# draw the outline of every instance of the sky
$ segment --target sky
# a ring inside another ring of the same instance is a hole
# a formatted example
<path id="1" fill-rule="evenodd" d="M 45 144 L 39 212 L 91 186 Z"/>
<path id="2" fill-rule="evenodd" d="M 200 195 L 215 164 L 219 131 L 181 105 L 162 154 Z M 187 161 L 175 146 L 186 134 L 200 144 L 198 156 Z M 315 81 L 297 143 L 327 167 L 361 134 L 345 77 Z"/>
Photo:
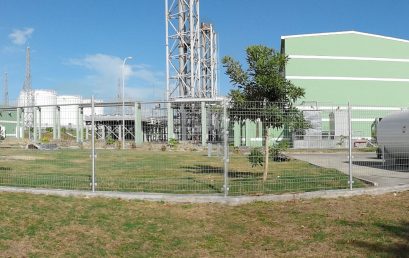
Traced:
<path id="1" fill-rule="evenodd" d="M 62 95 L 80 95 L 89 99 L 93 94 L 97 99 L 114 100 L 117 93 L 118 81 L 121 77 L 122 59 L 131 55 L 133 60 L 128 60 L 125 70 L 126 85 L 125 92 L 126 98 L 134 100 L 164 100 L 165 78 L 166 73 L 164 0 L 0 0 L 0 52 L 1 92 L 3 97 L 3 75 L 7 71 L 10 100 L 15 100 L 23 86 L 25 75 L 25 48 L 30 45 L 32 84 L 33 89 L 51 89 Z M 280 36 L 286 35 L 353 30 L 400 38 L 409 39 L 409 1 L 403 0 L 287 0 L 283 1 L 267 0 L 200 0 L 200 11 L 201 21 L 213 23 L 219 38 L 219 53 L 221 57 L 229 55 L 245 63 L 245 48 L 250 45 L 261 44 L 280 49 Z M 219 79 L 219 95 L 225 95 L 233 88 L 224 72 L 224 68 L 220 64 Z"/>

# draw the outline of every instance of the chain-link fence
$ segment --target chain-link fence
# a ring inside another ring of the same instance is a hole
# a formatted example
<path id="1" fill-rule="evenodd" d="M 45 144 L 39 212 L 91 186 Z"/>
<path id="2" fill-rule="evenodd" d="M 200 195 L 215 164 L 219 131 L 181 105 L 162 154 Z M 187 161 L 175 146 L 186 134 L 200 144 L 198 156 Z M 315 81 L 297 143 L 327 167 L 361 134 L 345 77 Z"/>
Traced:
<path id="1" fill-rule="evenodd" d="M 167 102 L 106 102 L 70 96 L 59 97 L 53 100 L 52 96 L 29 107 L 22 105 L 0 108 L 0 185 L 10 186 L 107 191 L 182 193 L 199 193 L 239 195 L 311 191 L 333 189 L 346 189 L 377 186 L 389 186 L 409 183 L 408 162 L 409 158 L 407 130 L 409 116 L 405 109 L 390 107 L 334 105 L 310 102 L 294 106 L 272 103 L 255 102 L 235 103 L 224 100 L 183 100 Z"/>

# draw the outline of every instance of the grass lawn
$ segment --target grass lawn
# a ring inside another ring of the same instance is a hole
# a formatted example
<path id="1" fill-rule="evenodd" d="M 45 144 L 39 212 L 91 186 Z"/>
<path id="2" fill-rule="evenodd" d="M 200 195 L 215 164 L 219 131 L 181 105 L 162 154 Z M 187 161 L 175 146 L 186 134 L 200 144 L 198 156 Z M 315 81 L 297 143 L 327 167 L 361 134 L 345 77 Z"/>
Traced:
<path id="1" fill-rule="evenodd" d="M 0 257 L 79 257 L 191 257 L 409 257 L 409 192 L 372 197 L 366 196 L 325 200 L 315 200 L 278 203 L 256 203 L 233 207 L 211 204 L 179 204 L 157 203 L 97 198 L 69 198 L 9 193 L 0 193 Z"/>
<path id="2" fill-rule="evenodd" d="M 98 150 L 96 162 L 97 190 L 139 191 L 181 193 L 221 193 L 223 184 L 223 161 L 221 157 L 207 157 L 207 152 L 193 151 L 177 151 L 143 150 L 133 149 L 131 150 Z M 91 162 L 89 150 L 68 150 L 46 151 L 14 149 L 2 149 L 0 156 L 0 185 L 89 190 L 90 186 Z M 332 189 L 347 188 L 348 177 L 336 170 L 318 167 L 302 161 L 294 160 L 287 162 L 270 162 L 269 181 L 262 183 L 262 167 L 252 168 L 245 155 L 231 153 L 229 168 L 229 186 L 231 195 L 311 191 L 323 189 Z M 356 188 L 364 185 L 356 179 Z"/>

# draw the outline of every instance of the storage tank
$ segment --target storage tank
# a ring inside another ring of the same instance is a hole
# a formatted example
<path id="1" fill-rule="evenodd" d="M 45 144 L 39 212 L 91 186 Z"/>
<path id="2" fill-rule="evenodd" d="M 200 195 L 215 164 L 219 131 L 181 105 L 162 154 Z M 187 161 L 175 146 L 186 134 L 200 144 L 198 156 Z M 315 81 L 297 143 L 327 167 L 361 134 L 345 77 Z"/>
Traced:
<path id="1" fill-rule="evenodd" d="M 57 103 L 57 95 L 55 91 L 51 90 L 34 90 L 34 100 L 35 106 L 39 106 L 41 110 L 41 126 L 42 128 L 53 127 L 54 125 L 55 113 L 55 106 Z M 40 122 L 40 117 L 38 117 L 36 122 Z M 48 106 L 51 105 L 53 106 Z"/>
<path id="2" fill-rule="evenodd" d="M 60 123 L 61 127 L 75 128 L 77 124 L 78 114 L 78 109 L 79 105 L 77 104 L 81 104 L 81 97 L 79 96 L 62 95 L 57 97 L 57 104 L 60 105 Z"/>
<path id="3" fill-rule="evenodd" d="M 96 115 L 103 115 L 104 113 L 104 107 L 95 107 L 94 110 Z M 84 117 L 92 115 L 91 114 L 91 107 L 85 107 L 83 111 Z M 81 102 L 85 104 L 89 104 L 91 103 L 91 99 L 83 99 L 83 102 Z M 94 100 L 95 103 L 103 103 L 103 100 Z"/>
<path id="4" fill-rule="evenodd" d="M 400 112 L 396 112 L 386 116 L 380 120 L 377 126 L 376 131 L 377 140 L 380 150 L 383 154 L 385 160 L 394 161 L 397 159 L 409 159 L 409 111 L 404 111 Z"/>
<path id="5" fill-rule="evenodd" d="M 54 107 L 57 103 L 57 93 L 53 90 L 37 89 L 33 90 L 33 94 L 34 100 L 33 104 L 41 108 L 41 127 L 44 128 L 49 127 L 53 127 L 55 118 Z M 21 91 L 18 98 L 18 106 L 26 106 L 27 97 L 25 91 Z M 40 117 L 37 118 L 37 123 L 40 123 Z M 49 107 L 48 105 L 55 105 Z M 29 112 L 26 109 L 25 112 Z"/>

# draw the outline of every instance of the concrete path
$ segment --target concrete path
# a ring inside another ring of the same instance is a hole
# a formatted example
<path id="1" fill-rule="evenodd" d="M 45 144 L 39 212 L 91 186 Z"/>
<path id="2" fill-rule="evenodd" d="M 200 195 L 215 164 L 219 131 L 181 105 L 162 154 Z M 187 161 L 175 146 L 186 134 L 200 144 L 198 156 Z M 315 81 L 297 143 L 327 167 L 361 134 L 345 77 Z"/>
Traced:
<path id="1" fill-rule="evenodd" d="M 42 189 L 38 188 L 29 188 L 7 187 L 0 186 L 0 192 L 25 193 L 44 195 L 49 195 L 67 197 L 72 196 L 82 198 L 93 198 L 97 197 L 102 198 L 110 198 L 130 200 L 153 201 L 161 201 L 172 203 L 216 203 L 226 205 L 240 205 L 257 201 L 271 201 L 278 202 L 300 200 L 305 200 L 317 198 L 323 198 L 327 199 L 331 198 L 348 197 L 363 195 L 373 195 L 373 196 L 390 193 L 396 193 L 405 191 L 409 191 L 409 185 L 403 185 L 401 186 L 387 187 L 365 188 L 350 190 L 345 189 L 337 190 L 328 190 L 300 193 L 291 193 L 276 195 L 248 196 L 230 196 L 224 197 L 223 195 L 176 194 L 144 193 L 134 193 L 99 191 L 95 192 L 75 190 Z"/>
<path id="2" fill-rule="evenodd" d="M 409 167 L 402 165 L 386 166 L 382 160 L 376 159 L 376 153 L 353 153 L 353 158 L 352 173 L 354 177 L 373 183 L 375 186 L 386 187 L 409 184 Z M 289 156 L 295 159 L 299 159 L 318 166 L 328 168 L 333 168 L 349 175 L 348 153 L 344 153 L 317 153 L 295 154 L 289 154 Z"/>

